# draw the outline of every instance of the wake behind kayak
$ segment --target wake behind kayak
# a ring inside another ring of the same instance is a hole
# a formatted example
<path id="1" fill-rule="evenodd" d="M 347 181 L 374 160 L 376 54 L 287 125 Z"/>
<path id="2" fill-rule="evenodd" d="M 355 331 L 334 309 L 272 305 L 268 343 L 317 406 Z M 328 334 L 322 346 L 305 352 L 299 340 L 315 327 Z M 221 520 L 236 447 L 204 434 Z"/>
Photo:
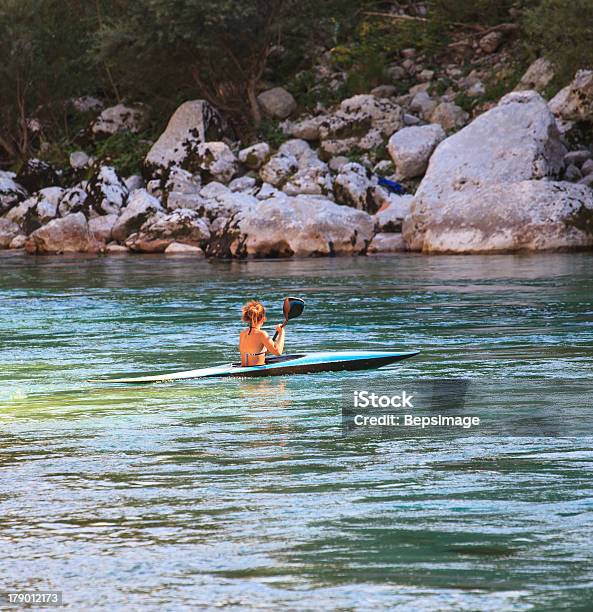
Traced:
<path id="1" fill-rule="evenodd" d="M 244 367 L 239 364 L 227 364 L 205 368 L 158 375 L 111 379 L 94 380 L 88 382 L 115 383 L 150 383 L 203 378 L 224 377 L 260 377 L 335 371 L 353 371 L 379 368 L 417 355 L 420 351 L 398 352 L 366 351 L 338 351 L 334 352 L 324 352 L 267 357 L 265 365 Z"/>

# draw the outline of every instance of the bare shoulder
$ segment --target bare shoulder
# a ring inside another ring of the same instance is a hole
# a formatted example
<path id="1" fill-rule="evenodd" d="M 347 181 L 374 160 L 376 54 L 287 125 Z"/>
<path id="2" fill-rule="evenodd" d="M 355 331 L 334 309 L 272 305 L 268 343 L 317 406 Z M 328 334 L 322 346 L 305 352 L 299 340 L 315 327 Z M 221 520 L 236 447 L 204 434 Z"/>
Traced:
<path id="1" fill-rule="evenodd" d="M 263 338 L 267 338 L 269 337 L 267 333 L 263 330 L 257 330 L 258 337 Z"/>

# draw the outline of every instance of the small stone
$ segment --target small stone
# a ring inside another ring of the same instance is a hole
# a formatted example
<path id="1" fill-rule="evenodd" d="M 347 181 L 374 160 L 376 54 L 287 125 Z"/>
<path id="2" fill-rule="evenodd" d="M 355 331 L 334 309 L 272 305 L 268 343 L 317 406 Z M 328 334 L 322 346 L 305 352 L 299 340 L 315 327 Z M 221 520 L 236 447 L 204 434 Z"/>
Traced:
<path id="1" fill-rule="evenodd" d="M 424 69 L 417 75 L 417 79 L 422 82 L 424 83 L 428 83 L 433 80 L 434 76 L 434 71 L 426 69 Z"/>
<path id="2" fill-rule="evenodd" d="M 76 151 L 71 153 L 69 157 L 69 161 L 70 165 L 73 169 L 78 170 L 82 169 L 88 166 L 90 158 L 84 151 Z"/>
<path id="3" fill-rule="evenodd" d="M 406 251 L 406 245 L 401 234 L 391 233 L 377 233 L 374 237 L 368 249 L 368 253 L 375 254 L 401 252 Z"/>
<path id="4" fill-rule="evenodd" d="M 567 166 L 573 164 L 577 166 L 581 166 L 585 162 L 593 158 L 592 154 L 589 150 L 583 149 L 584 150 L 572 151 L 568 152 L 564 157 L 564 161 Z"/>
<path id="5" fill-rule="evenodd" d="M 266 114 L 274 118 L 285 119 L 296 110 L 297 104 L 293 96 L 288 91 L 281 87 L 276 87 L 260 94 L 256 99 Z"/>
<path id="6" fill-rule="evenodd" d="M 575 182 L 579 181 L 582 177 L 582 173 L 576 165 L 570 164 L 566 169 L 564 175 L 564 179 L 568 181 Z"/>
<path id="7" fill-rule="evenodd" d="M 404 58 L 412 58 L 416 56 L 416 49 L 414 48 L 408 48 L 401 50 L 400 55 Z"/>
<path id="8" fill-rule="evenodd" d="M 503 33 L 499 31 L 495 31 L 487 34 L 481 38 L 479 42 L 479 46 L 484 52 L 489 54 L 496 52 L 501 44 L 504 37 Z"/>
<path id="9" fill-rule="evenodd" d="M 407 113 L 405 113 L 403 117 L 404 124 L 407 126 L 413 126 L 418 125 L 421 121 L 421 119 L 414 115 Z"/>
<path id="10" fill-rule="evenodd" d="M 397 88 L 392 85 L 381 85 L 371 90 L 370 94 L 378 98 L 389 98 L 395 96 L 397 92 Z"/>
<path id="11" fill-rule="evenodd" d="M 122 245 L 115 243 L 111 243 L 106 246 L 105 251 L 106 253 L 113 254 L 126 254 L 130 252 L 128 248 Z"/>
<path id="12" fill-rule="evenodd" d="M 190 255 L 196 257 L 204 257 L 204 251 L 199 247 L 182 243 L 173 242 L 165 249 L 164 253 L 168 255 Z"/>
<path id="13" fill-rule="evenodd" d="M 257 170 L 267 161 L 270 155 L 270 146 L 264 142 L 262 143 L 258 143 L 239 151 L 238 157 L 239 161 L 250 169 Z"/>
<path id="14" fill-rule="evenodd" d="M 431 122 L 440 124 L 446 131 L 450 131 L 462 127 L 466 124 L 469 117 L 468 113 L 456 104 L 443 102 L 436 107 L 431 116 Z"/>
<path id="15" fill-rule="evenodd" d="M 587 176 L 593 173 L 593 161 L 592 159 L 588 159 L 588 160 L 584 162 L 581 168 L 581 172 L 583 176 Z"/>

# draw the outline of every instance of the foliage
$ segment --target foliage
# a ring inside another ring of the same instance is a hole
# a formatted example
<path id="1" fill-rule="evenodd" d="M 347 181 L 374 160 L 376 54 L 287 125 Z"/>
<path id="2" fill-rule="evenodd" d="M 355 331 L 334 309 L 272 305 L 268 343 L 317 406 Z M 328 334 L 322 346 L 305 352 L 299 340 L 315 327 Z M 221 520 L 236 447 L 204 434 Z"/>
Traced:
<path id="1" fill-rule="evenodd" d="M 82 93 L 91 93 L 96 89 L 98 80 L 94 78 L 93 69 L 82 53 L 90 35 L 88 6 L 74 0 L 4 0 L 0 5 L 0 110 L 0 157 L 14 162 L 27 156 L 36 140 L 52 138 L 56 130 L 61 128 L 66 122 L 67 109 L 64 103 L 67 98 Z M 35 118 L 42 129 L 33 133 L 28 127 L 29 120 Z"/>
<path id="2" fill-rule="evenodd" d="M 576 71 L 581 68 L 593 68 L 593 2 L 589 0 L 573 0 L 569 3 L 562 0 L 543 0 L 525 12 L 524 26 L 530 40 L 530 45 L 537 51 L 542 51 L 546 57 L 552 61 L 556 68 L 556 76 L 557 84 L 564 84 L 572 79 Z"/>

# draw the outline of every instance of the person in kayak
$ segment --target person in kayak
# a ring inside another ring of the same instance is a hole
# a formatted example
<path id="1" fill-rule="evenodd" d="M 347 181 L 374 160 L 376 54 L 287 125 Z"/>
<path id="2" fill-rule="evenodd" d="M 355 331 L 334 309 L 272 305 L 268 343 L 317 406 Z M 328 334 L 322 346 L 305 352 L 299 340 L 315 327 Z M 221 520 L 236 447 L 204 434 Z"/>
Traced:
<path id="1" fill-rule="evenodd" d="M 269 352 L 275 355 L 281 355 L 283 351 L 285 338 L 285 328 L 281 325 L 277 325 L 276 330 L 278 333 L 277 341 L 272 340 L 266 332 L 261 329 L 262 325 L 266 322 L 266 314 L 265 307 L 258 301 L 253 300 L 247 303 L 242 310 L 242 320 L 248 324 L 248 329 L 244 330 L 240 333 L 239 348 L 242 366 L 253 366 L 264 365 L 266 352 Z"/>

